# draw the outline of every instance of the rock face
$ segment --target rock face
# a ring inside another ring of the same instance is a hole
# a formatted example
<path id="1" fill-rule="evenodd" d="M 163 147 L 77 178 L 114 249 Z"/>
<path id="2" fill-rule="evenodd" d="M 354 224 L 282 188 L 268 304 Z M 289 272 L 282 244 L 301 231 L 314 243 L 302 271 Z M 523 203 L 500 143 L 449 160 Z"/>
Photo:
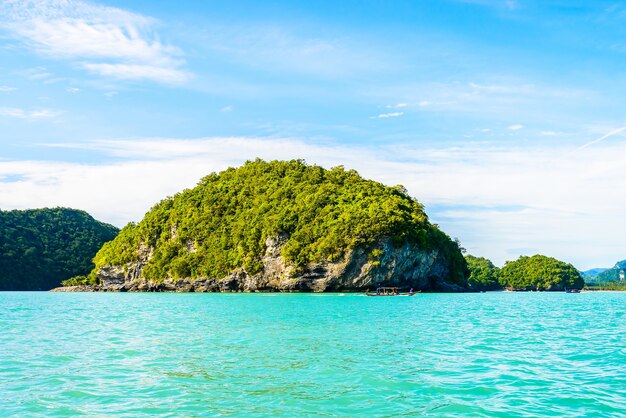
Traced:
<path id="1" fill-rule="evenodd" d="M 250 275 L 241 268 L 224 277 L 216 278 L 178 279 L 166 278 L 160 283 L 145 280 L 142 276 L 142 270 L 152 256 L 154 250 L 143 243 L 138 250 L 139 259 L 123 266 L 103 266 L 96 272 L 101 285 L 93 287 L 84 287 L 82 291 L 109 291 L 152 292 L 156 291 L 175 292 L 313 292 L 338 291 L 362 291 L 380 286 L 393 286 L 418 290 L 459 291 L 467 290 L 461 286 L 445 283 L 449 273 L 446 261 L 437 250 L 425 251 L 415 244 L 407 244 L 397 247 L 388 240 L 380 241 L 381 255 L 374 260 L 370 252 L 362 247 L 346 253 L 339 261 L 313 264 L 304 269 L 299 269 L 285 262 L 281 254 L 281 249 L 287 240 L 283 235 L 266 239 L 266 251 L 262 260 L 263 266 L 261 273 Z M 192 251 L 194 246 L 190 245 L 188 251 Z"/>

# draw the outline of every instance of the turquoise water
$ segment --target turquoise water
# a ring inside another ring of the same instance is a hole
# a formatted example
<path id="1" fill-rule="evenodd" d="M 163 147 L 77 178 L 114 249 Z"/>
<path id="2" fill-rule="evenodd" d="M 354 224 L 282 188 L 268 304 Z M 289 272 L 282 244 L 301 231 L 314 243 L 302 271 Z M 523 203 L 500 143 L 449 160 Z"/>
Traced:
<path id="1" fill-rule="evenodd" d="M 142 294 L 0 293 L 0 416 L 144 416 L 160 414 L 174 416 L 252 416 L 256 415 L 309 416 L 601 416 L 624 416 L 626 409 L 626 293 L 500 293 L 474 294 L 419 294 L 411 298 L 369 298 L 355 294 Z"/>

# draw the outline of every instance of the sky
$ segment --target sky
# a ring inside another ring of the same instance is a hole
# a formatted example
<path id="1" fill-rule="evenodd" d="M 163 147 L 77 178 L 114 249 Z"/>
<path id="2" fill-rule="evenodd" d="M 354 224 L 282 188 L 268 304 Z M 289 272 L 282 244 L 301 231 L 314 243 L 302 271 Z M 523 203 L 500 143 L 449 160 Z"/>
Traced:
<path id="1" fill-rule="evenodd" d="M 578 268 L 609 267 L 626 257 L 626 188 L 626 4 L 617 1 L 535 0 L 314 1 L 158 1 L 4 0 L 0 3 L 0 210 L 63 206 L 84 209 L 98 219 L 119 226 L 138 220 L 159 200 L 195 185 L 204 176 L 258 157 L 269 160 L 299 158 L 328 168 L 340 165 L 357 170 L 362 176 L 391 185 L 401 184 L 424 205 L 429 218 L 474 255 L 488 257 L 498 266 L 521 255 L 546 254 L 573 264 Z"/>

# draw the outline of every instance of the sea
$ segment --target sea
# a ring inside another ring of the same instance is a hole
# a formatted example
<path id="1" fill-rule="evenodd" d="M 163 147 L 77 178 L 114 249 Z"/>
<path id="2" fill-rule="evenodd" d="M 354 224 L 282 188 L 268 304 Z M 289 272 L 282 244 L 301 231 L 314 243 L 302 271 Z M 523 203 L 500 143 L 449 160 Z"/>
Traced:
<path id="1" fill-rule="evenodd" d="M 91 293 L 0 292 L 0 416 L 47 417 L 237 416 L 494 417 L 599 417 L 626 416 L 626 292 L 526 293 L 502 292 L 462 294 L 423 293 L 410 297 L 367 297 L 361 293 L 298 294 L 264 293 L 255 294 Z"/>

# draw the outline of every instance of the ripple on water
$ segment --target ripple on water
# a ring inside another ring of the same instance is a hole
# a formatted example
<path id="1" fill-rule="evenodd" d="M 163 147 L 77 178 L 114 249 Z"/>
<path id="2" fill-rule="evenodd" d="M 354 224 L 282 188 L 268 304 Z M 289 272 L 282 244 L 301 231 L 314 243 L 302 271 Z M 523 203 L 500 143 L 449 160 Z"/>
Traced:
<path id="1" fill-rule="evenodd" d="M 5 415 L 42 416 L 104 415 L 123 416 L 281 415 L 454 416 L 620 416 L 626 403 L 626 327 L 623 322 L 626 293 L 555 294 L 551 293 L 421 294 L 411 298 L 368 298 L 350 294 L 227 294 L 102 294 L 0 293 L 0 410 Z"/>

